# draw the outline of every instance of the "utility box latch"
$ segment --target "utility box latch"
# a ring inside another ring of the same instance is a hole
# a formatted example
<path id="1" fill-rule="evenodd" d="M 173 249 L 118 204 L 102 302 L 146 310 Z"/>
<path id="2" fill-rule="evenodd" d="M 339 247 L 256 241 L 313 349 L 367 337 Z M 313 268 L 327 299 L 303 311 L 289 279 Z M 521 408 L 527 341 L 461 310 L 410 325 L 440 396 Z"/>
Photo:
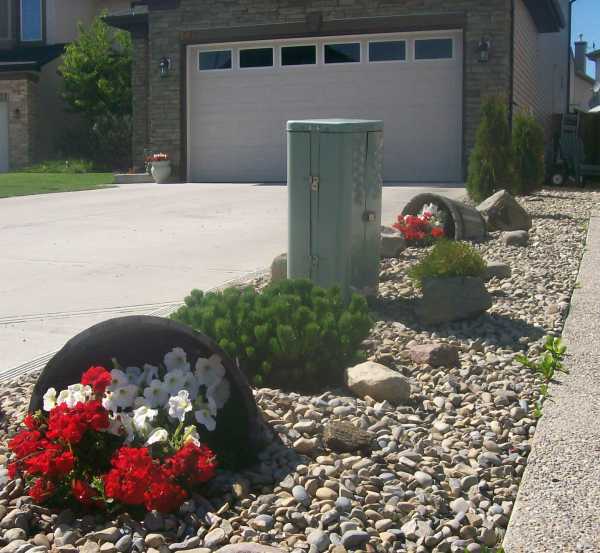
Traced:
<path id="1" fill-rule="evenodd" d="M 366 222 L 375 222 L 376 220 L 376 213 L 373 211 L 368 211 L 368 210 L 363 212 L 363 221 Z"/>
<path id="2" fill-rule="evenodd" d="M 319 188 L 319 177 L 313 176 L 311 176 L 310 179 L 310 187 L 312 192 L 318 192 Z"/>

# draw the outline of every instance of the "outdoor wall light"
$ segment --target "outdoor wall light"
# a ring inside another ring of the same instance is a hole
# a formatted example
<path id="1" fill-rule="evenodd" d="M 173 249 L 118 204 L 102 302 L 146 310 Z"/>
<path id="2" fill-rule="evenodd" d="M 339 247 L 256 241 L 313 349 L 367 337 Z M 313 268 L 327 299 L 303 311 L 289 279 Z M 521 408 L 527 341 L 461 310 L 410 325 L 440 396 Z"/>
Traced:
<path id="1" fill-rule="evenodd" d="M 491 46 L 491 41 L 485 37 L 482 37 L 478 44 L 477 49 L 480 63 L 485 63 L 489 61 L 489 58 Z"/>
<path id="2" fill-rule="evenodd" d="M 171 58 L 169 57 L 162 57 L 159 63 L 160 74 L 161 78 L 167 77 L 170 71 L 171 67 Z"/>
<path id="3" fill-rule="evenodd" d="M 21 110 L 18 108 L 17 107 L 14 111 L 14 115 L 15 119 L 20 119 L 21 115 Z"/>

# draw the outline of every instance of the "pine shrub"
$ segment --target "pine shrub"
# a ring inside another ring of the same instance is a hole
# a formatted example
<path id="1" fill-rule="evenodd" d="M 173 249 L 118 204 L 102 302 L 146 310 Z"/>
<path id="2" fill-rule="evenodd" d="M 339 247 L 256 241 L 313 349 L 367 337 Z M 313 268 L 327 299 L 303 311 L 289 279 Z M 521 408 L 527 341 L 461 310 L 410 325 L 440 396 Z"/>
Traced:
<path id="1" fill-rule="evenodd" d="M 339 288 L 323 289 L 306 280 L 284 280 L 267 286 L 260 294 L 251 288 L 242 289 L 230 288 L 222 292 L 205 294 L 195 289 L 185 300 L 185 305 L 171 317 L 213 338 L 232 358 L 237 359 L 251 382 L 260 386 L 269 386 L 300 391 L 313 391 L 328 385 L 336 385 L 342 382 L 344 369 L 361 359 L 360 344 L 367 337 L 372 325 L 366 301 L 362 296 L 353 295 L 349 304 L 344 305 Z"/>
<path id="2" fill-rule="evenodd" d="M 515 173 L 515 187 L 514 192 L 520 194 L 529 194 L 539 187 L 543 183 L 544 175 L 544 131 L 539 122 L 531 115 L 520 113 L 515 116 L 512 134 L 512 151 Z"/>
<path id="3" fill-rule="evenodd" d="M 486 263 L 479 253 L 470 245 L 464 242 L 442 240 L 436 244 L 425 258 L 409 269 L 408 276 L 420 286 L 425 278 L 476 277 L 480 277 L 486 269 Z"/>
<path id="4" fill-rule="evenodd" d="M 511 140 L 506 102 L 500 97 L 489 97 L 483 100 L 480 123 L 477 131 L 475 145 L 470 157 L 468 171 L 467 190 L 471 199 L 479 202 L 501 189 L 513 190 L 513 176 L 511 146 Z"/>

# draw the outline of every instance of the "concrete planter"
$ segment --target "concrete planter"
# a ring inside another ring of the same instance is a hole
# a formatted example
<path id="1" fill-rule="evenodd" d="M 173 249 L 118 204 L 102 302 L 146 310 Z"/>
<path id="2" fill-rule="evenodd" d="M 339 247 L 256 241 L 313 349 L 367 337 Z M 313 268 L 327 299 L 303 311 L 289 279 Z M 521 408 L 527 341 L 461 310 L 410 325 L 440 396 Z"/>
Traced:
<path id="1" fill-rule="evenodd" d="M 151 173 L 156 183 L 160 184 L 167 182 L 170 176 L 172 171 L 171 167 L 171 163 L 168 159 L 167 161 L 153 161 L 151 165 Z"/>

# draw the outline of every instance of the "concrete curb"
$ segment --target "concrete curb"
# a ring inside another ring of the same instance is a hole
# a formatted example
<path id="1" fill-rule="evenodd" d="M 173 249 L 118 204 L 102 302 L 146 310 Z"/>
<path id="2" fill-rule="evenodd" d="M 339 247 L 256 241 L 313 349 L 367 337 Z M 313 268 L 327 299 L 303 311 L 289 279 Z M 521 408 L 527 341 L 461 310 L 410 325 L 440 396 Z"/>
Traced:
<path id="1" fill-rule="evenodd" d="M 590 220 L 587 245 L 579 273 L 580 286 L 574 292 L 570 309 L 562 336 L 568 348 L 567 366 L 571 374 L 559 377 L 560 382 L 551 386 L 552 400 L 545 403 L 542 417 L 537 428 L 526 470 L 521 484 L 504 543 L 505 553 L 575 553 L 600 551 L 600 298 L 600 212 L 594 212 Z"/>

